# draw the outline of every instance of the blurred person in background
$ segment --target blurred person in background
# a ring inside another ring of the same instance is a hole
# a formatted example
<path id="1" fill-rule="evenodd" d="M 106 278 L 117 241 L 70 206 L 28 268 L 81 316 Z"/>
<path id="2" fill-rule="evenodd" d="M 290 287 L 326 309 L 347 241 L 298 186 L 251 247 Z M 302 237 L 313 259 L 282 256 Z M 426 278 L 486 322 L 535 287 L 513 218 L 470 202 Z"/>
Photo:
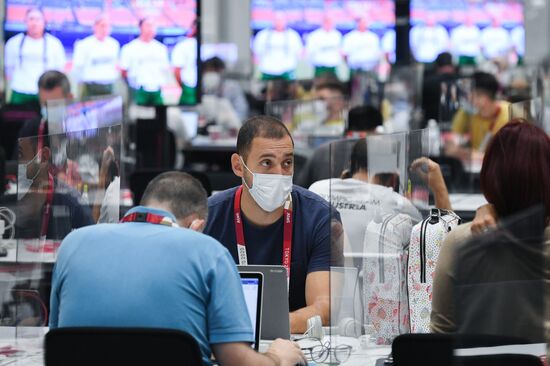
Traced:
<path id="1" fill-rule="evenodd" d="M 317 147 L 307 161 L 304 167 L 297 176 L 295 183 L 307 189 L 312 183 L 320 180 L 338 176 L 345 169 L 349 162 L 349 151 L 358 138 L 364 138 L 369 135 L 376 134 L 378 128 L 382 127 L 383 123 L 383 118 L 381 113 L 376 107 L 370 106 L 358 106 L 349 110 L 347 118 L 348 122 L 346 130 L 342 139 L 328 142 Z"/>
<path id="2" fill-rule="evenodd" d="M 244 121 L 248 116 L 249 109 L 244 92 L 240 85 L 237 81 L 225 78 L 225 63 L 219 57 L 214 57 L 203 62 L 202 67 L 202 93 L 209 95 L 215 95 L 219 97 L 227 99 L 232 105 L 240 120 Z"/>
<path id="3" fill-rule="evenodd" d="M 451 142 L 446 147 L 446 151 L 447 155 L 456 156 L 460 157 L 463 152 L 468 156 L 470 148 L 476 151 L 484 151 L 488 142 L 509 120 L 509 102 L 498 100 L 497 97 L 500 87 L 496 78 L 491 74 L 483 72 L 476 72 L 473 76 L 473 88 L 471 104 L 463 106 L 458 111 L 453 119 L 452 126 L 452 132 L 461 136 L 469 142 L 468 149 L 464 150 L 463 147 Z"/>
<path id="4" fill-rule="evenodd" d="M 123 46 L 121 52 L 120 66 L 123 78 L 128 82 L 133 101 L 138 105 L 163 105 L 163 100 L 161 90 L 162 86 L 165 84 L 166 76 L 170 69 L 168 53 L 167 47 L 155 39 L 156 33 L 156 26 L 152 18 L 144 18 L 139 21 L 140 36 Z"/>
<path id="5" fill-rule="evenodd" d="M 342 35 L 334 26 L 334 22 L 330 14 L 326 11 L 323 16 L 322 26 L 308 35 L 306 42 L 306 52 L 310 61 L 314 68 L 314 77 L 322 76 L 324 73 L 336 76 L 336 70 L 342 61 Z"/>
<path id="6" fill-rule="evenodd" d="M 456 83 L 457 76 L 451 53 L 446 52 L 439 54 L 435 61 L 435 74 L 425 77 L 422 88 L 422 107 L 424 114 L 424 122 L 423 126 L 424 128 L 429 120 L 433 119 L 439 122 L 449 122 L 456 111 L 458 107 L 454 108 L 454 105 L 458 106 L 458 89 Z M 445 104 L 441 105 L 444 97 Z M 447 108 L 440 108 L 445 106 L 452 108 Z M 443 111 L 447 115 L 442 115 Z"/>
<path id="7" fill-rule="evenodd" d="M 196 34 L 196 22 L 193 22 L 184 39 L 177 43 L 172 52 L 172 64 L 174 68 L 174 74 L 179 86 L 181 86 L 182 90 L 179 101 L 179 105 L 191 105 L 196 103 L 197 99 L 196 95 L 197 79 L 197 47 L 198 49 Z"/>
<path id="8" fill-rule="evenodd" d="M 369 25 L 367 17 L 361 17 L 357 22 L 356 29 L 346 34 L 343 38 L 342 47 L 342 51 L 346 59 L 348 65 L 352 73 L 374 71 L 379 64 L 382 53 L 380 45 L 380 41 L 377 35 L 369 29 Z"/>
<path id="9" fill-rule="evenodd" d="M 328 126 L 342 127 L 341 133 L 344 127 L 345 112 L 346 106 L 345 93 L 345 89 L 343 84 L 333 77 L 322 77 L 318 79 L 313 88 L 313 98 L 322 101 L 321 109 L 317 111 L 320 115 L 322 124 Z"/>
<path id="10" fill-rule="evenodd" d="M 476 58 L 480 53 L 480 38 L 481 32 L 475 23 L 472 15 L 467 13 L 464 24 L 462 24 L 454 28 L 451 32 L 451 51 L 458 59 L 458 65 L 476 65 Z"/>
<path id="11" fill-rule="evenodd" d="M 288 27 L 285 12 L 277 11 L 274 15 L 273 26 L 260 31 L 255 35 L 252 46 L 255 61 L 258 65 L 262 80 L 267 80 L 280 79 L 291 80 L 295 79 L 295 72 L 299 59 L 302 55 L 303 45 L 300 35 L 294 30 Z"/>
<path id="12" fill-rule="evenodd" d="M 106 15 L 102 14 L 94 20 L 93 30 L 93 34 L 76 43 L 75 46 L 73 60 L 73 72 L 77 80 L 82 83 L 81 88 L 81 92 L 82 98 L 113 94 L 114 89 L 114 85 L 119 76 L 118 63 L 120 48 L 119 42 L 110 36 L 111 30 L 111 25 L 110 20 Z"/>
<path id="13" fill-rule="evenodd" d="M 501 21 L 497 16 L 493 16 L 491 20 L 491 25 L 485 28 L 481 32 L 480 42 L 484 57 L 489 60 L 501 57 L 506 57 L 512 45 L 510 41 L 509 33 L 501 26 Z"/>
<path id="14" fill-rule="evenodd" d="M 426 63 L 430 63 L 434 61 L 439 54 L 447 50 L 449 46 L 449 36 L 447 30 L 441 25 L 437 23 L 436 19 L 433 15 L 428 14 L 424 23 L 414 26 L 410 32 L 410 41 L 411 49 L 415 59 L 419 62 Z"/>
<path id="15" fill-rule="evenodd" d="M 42 9 L 30 7 L 25 14 L 26 31 L 18 34 L 8 40 L 5 46 L 5 73 L 7 81 L 12 93 L 10 100 L 11 104 L 20 105 L 38 103 L 38 78 L 47 70 L 64 70 L 66 63 L 65 49 L 59 39 L 45 32 L 46 22 Z"/>

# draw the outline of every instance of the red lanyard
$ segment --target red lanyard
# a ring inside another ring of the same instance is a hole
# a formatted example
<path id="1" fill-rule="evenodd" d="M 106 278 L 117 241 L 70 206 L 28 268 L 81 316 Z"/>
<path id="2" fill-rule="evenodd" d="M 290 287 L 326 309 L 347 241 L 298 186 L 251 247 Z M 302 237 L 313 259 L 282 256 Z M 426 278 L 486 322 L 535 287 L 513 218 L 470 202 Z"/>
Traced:
<path id="1" fill-rule="evenodd" d="M 248 265 L 245 239 L 240 204 L 243 187 L 241 185 L 236 192 L 234 202 L 234 217 L 239 265 Z M 283 243 L 282 264 L 286 269 L 288 278 L 290 278 L 291 248 L 292 248 L 292 224 L 293 226 L 292 211 L 290 206 L 291 202 L 291 198 L 285 202 L 283 213 L 284 222 Z"/>
<path id="2" fill-rule="evenodd" d="M 40 234 L 40 239 L 45 239 L 47 235 L 48 231 L 49 222 L 52 208 L 54 192 L 54 180 L 52 175 L 48 173 L 48 186 L 46 194 L 46 200 L 43 211 L 44 210 L 42 218 L 42 222 Z"/>
<path id="3" fill-rule="evenodd" d="M 178 227 L 177 223 L 176 223 L 169 217 L 164 216 L 151 213 L 141 212 L 134 212 L 123 217 L 120 221 L 122 223 L 136 222 L 156 224 L 174 227 Z"/>

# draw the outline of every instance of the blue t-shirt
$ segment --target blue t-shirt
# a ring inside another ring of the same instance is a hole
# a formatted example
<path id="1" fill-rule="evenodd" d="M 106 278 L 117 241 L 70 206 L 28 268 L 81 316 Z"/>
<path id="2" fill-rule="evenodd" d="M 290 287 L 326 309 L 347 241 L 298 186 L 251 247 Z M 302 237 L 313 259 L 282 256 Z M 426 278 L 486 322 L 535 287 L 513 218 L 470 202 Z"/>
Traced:
<path id="1" fill-rule="evenodd" d="M 52 281 L 50 328 L 80 326 L 150 327 L 178 329 L 188 332 L 198 341 L 205 364 L 210 364 L 211 344 L 231 342 L 254 342 L 253 330 L 246 306 L 239 275 L 228 251 L 212 238 L 192 230 L 148 223 L 101 224 L 76 230 L 67 236 L 60 247 Z M 128 212 L 149 212 L 174 218 L 168 212 L 141 207 L 136 207 Z"/>
<path id="2" fill-rule="evenodd" d="M 331 257 L 331 232 L 330 227 L 331 217 L 340 221 L 339 214 L 321 197 L 301 187 L 294 185 L 292 193 L 293 215 L 293 228 L 289 296 L 289 309 L 293 311 L 306 306 L 305 293 L 305 285 L 307 273 L 318 271 L 329 271 L 331 265 L 339 265 L 340 258 Z M 265 227 L 259 227 L 250 223 L 244 215 L 242 215 L 247 254 L 248 264 L 282 265 L 283 235 L 283 221 L 282 217 L 275 223 Z M 213 237 L 219 241 L 228 249 L 236 263 L 238 263 L 234 217 L 233 209 L 235 193 L 238 186 L 218 193 L 210 197 L 208 203 L 209 213 L 208 220 L 204 233 Z"/>

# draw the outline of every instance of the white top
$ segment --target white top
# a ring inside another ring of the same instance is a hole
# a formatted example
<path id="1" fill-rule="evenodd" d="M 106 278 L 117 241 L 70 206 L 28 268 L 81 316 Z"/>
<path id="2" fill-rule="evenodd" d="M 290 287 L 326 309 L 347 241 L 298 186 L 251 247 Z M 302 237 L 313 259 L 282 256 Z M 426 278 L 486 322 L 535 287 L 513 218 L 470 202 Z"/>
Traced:
<path id="1" fill-rule="evenodd" d="M 410 43 L 413 54 L 417 61 L 427 63 L 433 62 L 439 54 L 447 50 L 449 43 L 449 37 L 446 29 L 440 25 L 436 25 L 432 27 L 421 25 L 417 25 L 410 30 Z"/>
<path id="2" fill-rule="evenodd" d="M 73 56 L 73 63 L 74 73 L 80 82 L 91 82 L 103 84 L 111 84 L 115 82 L 119 75 L 117 68 L 120 48 L 119 42 L 111 37 L 107 37 L 102 41 L 91 35 L 76 43 Z"/>
<path id="3" fill-rule="evenodd" d="M 63 71 L 66 63 L 65 51 L 61 42 L 58 38 L 46 33 L 41 39 L 34 39 L 21 33 L 9 39 L 5 46 L 5 65 L 6 75 L 9 81 L 11 78 L 11 89 L 21 93 L 34 94 L 38 94 L 38 78 L 47 70 L 56 70 Z"/>
<path id="4" fill-rule="evenodd" d="M 342 51 L 347 57 L 347 63 L 351 69 L 372 70 L 379 62 L 381 55 L 380 41 L 377 35 L 371 31 L 360 32 L 357 29 L 346 34 L 343 38 Z"/>
<path id="5" fill-rule="evenodd" d="M 342 36 L 340 32 L 336 30 L 326 31 L 322 28 L 319 28 L 308 35 L 306 42 L 306 50 L 311 62 L 314 66 L 333 67 L 337 67 L 341 61 L 341 50 Z"/>
<path id="6" fill-rule="evenodd" d="M 120 63 L 120 67 L 128 72 L 128 79 L 129 85 L 133 88 L 138 89 L 142 87 L 147 91 L 159 91 L 162 85 L 166 84 L 166 75 L 170 68 L 167 47 L 156 40 L 148 42 L 144 42 L 137 38 L 122 47 Z"/>
<path id="7" fill-rule="evenodd" d="M 510 33 L 510 37 L 512 44 L 515 48 L 518 54 L 518 55 L 523 56 L 525 53 L 525 30 L 523 26 L 519 25 L 512 29 Z"/>
<path id="8" fill-rule="evenodd" d="M 481 33 L 478 27 L 474 25 L 470 26 L 465 25 L 461 25 L 451 30 L 451 50 L 454 55 L 461 56 L 467 56 L 474 57 L 480 55 L 480 37 Z"/>
<path id="9" fill-rule="evenodd" d="M 172 65 L 181 69 L 180 73 L 182 82 L 187 86 L 193 88 L 197 87 L 197 40 L 194 38 L 186 38 L 176 44 L 172 52 Z"/>
<path id="10" fill-rule="evenodd" d="M 496 27 L 489 26 L 482 30 L 481 35 L 481 46 L 483 50 L 484 55 L 487 59 L 491 59 L 496 57 L 503 56 L 506 54 L 511 46 L 509 34 L 504 28 L 500 27 L 494 28 Z"/>
<path id="11" fill-rule="evenodd" d="M 367 183 L 353 178 L 345 179 L 334 178 L 319 181 L 312 184 L 309 188 L 309 190 L 319 195 L 332 204 L 340 213 L 345 232 L 350 244 L 350 248 L 353 253 L 361 253 L 363 250 L 364 238 L 368 223 L 372 221 L 377 214 L 396 213 L 401 213 L 409 215 L 413 222 L 419 222 L 422 218 L 421 214 L 412 204 L 409 200 L 395 192 L 390 188 L 384 186 Z"/>
<path id="12" fill-rule="evenodd" d="M 258 59 L 259 65 L 259 69 L 262 73 L 274 75 L 280 75 L 286 72 L 292 71 L 297 67 L 297 63 L 303 49 L 303 45 L 300 35 L 292 29 L 287 29 L 283 32 L 279 32 L 272 29 L 264 29 L 255 36 L 252 47 L 255 55 Z"/>

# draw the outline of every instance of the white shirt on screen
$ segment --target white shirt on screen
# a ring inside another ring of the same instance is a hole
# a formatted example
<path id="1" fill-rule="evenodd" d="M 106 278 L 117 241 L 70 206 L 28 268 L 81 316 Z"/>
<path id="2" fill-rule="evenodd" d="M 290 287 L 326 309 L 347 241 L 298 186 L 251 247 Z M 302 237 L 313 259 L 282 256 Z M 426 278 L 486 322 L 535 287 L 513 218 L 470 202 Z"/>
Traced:
<path id="1" fill-rule="evenodd" d="M 396 48 L 396 34 L 394 29 L 390 29 L 386 31 L 382 37 L 381 42 L 381 46 L 383 51 L 389 55 L 389 59 L 393 64 L 396 60 L 396 56 L 395 52 Z"/>
<path id="2" fill-rule="evenodd" d="M 263 73 L 273 75 L 280 75 L 286 72 L 290 72 L 296 69 L 298 60 L 303 50 L 303 45 L 300 35 L 292 29 L 287 29 L 281 32 L 271 29 L 264 29 L 255 36 L 252 47 L 255 55 L 259 63 L 259 70 Z"/>
<path id="3" fill-rule="evenodd" d="M 412 52 L 416 60 L 420 62 L 427 63 L 433 62 L 439 54 L 447 50 L 449 43 L 449 38 L 447 30 L 442 25 L 436 25 L 432 27 L 421 25 L 417 25 L 410 30 L 410 44 Z"/>
<path id="4" fill-rule="evenodd" d="M 6 75 L 9 81 L 11 79 L 10 85 L 12 90 L 22 93 L 31 94 L 38 94 L 38 78 L 47 70 L 56 70 L 63 71 L 66 63 L 65 51 L 60 40 L 52 35 L 45 33 L 43 38 L 38 39 L 34 39 L 21 33 L 9 39 L 5 46 L 5 65 Z"/>
<path id="5" fill-rule="evenodd" d="M 313 66 L 336 67 L 340 64 L 342 59 L 341 54 L 342 34 L 336 30 L 325 31 L 322 27 L 310 33 L 306 41 L 306 50 Z"/>
<path id="6" fill-rule="evenodd" d="M 159 91 L 162 85 L 166 84 L 166 75 L 170 67 L 167 47 L 156 40 L 152 40 L 149 42 L 144 42 L 137 38 L 122 47 L 121 54 L 120 65 L 121 69 L 126 70 L 128 74 L 128 81 L 130 86 L 135 89 L 142 87 L 146 91 Z"/>
<path id="7" fill-rule="evenodd" d="M 381 56 L 380 41 L 377 35 L 373 32 L 368 30 L 363 32 L 356 30 L 354 30 L 344 35 L 342 48 L 343 52 L 347 57 L 347 63 L 351 69 L 368 71 L 373 69 L 378 63 Z"/>
<path id="8" fill-rule="evenodd" d="M 172 65 L 181 69 L 180 73 L 182 82 L 187 86 L 193 88 L 197 87 L 197 40 L 194 38 L 186 38 L 176 44 L 172 52 Z"/>
<path id="9" fill-rule="evenodd" d="M 75 74 L 80 81 L 88 83 L 111 84 L 115 82 L 119 74 L 117 69 L 120 47 L 119 42 L 111 37 L 107 37 L 102 41 L 92 35 L 76 43 L 73 56 L 73 68 Z"/>
<path id="10" fill-rule="evenodd" d="M 500 27 L 495 27 L 489 26 L 484 29 L 481 33 L 481 45 L 483 50 L 484 56 L 488 59 L 492 59 L 497 57 L 504 56 L 509 50 L 511 46 L 509 34 L 504 28 Z"/>
<path id="11" fill-rule="evenodd" d="M 478 27 L 474 25 L 470 26 L 465 25 L 461 25 L 451 30 L 451 50 L 454 55 L 461 56 L 477 57 L 480 53 L 480 37 L 481 33 Z"/>
<path id="12" fill-rule="evenodd" d="M 510 35 L 511 40 L 512 44 L 515 48 L 518 54 L 518 55 L 523 56 L 525 53 L 525 30 L 523 26 L 519 25 L 517 26 L 511 30 Z"/>

